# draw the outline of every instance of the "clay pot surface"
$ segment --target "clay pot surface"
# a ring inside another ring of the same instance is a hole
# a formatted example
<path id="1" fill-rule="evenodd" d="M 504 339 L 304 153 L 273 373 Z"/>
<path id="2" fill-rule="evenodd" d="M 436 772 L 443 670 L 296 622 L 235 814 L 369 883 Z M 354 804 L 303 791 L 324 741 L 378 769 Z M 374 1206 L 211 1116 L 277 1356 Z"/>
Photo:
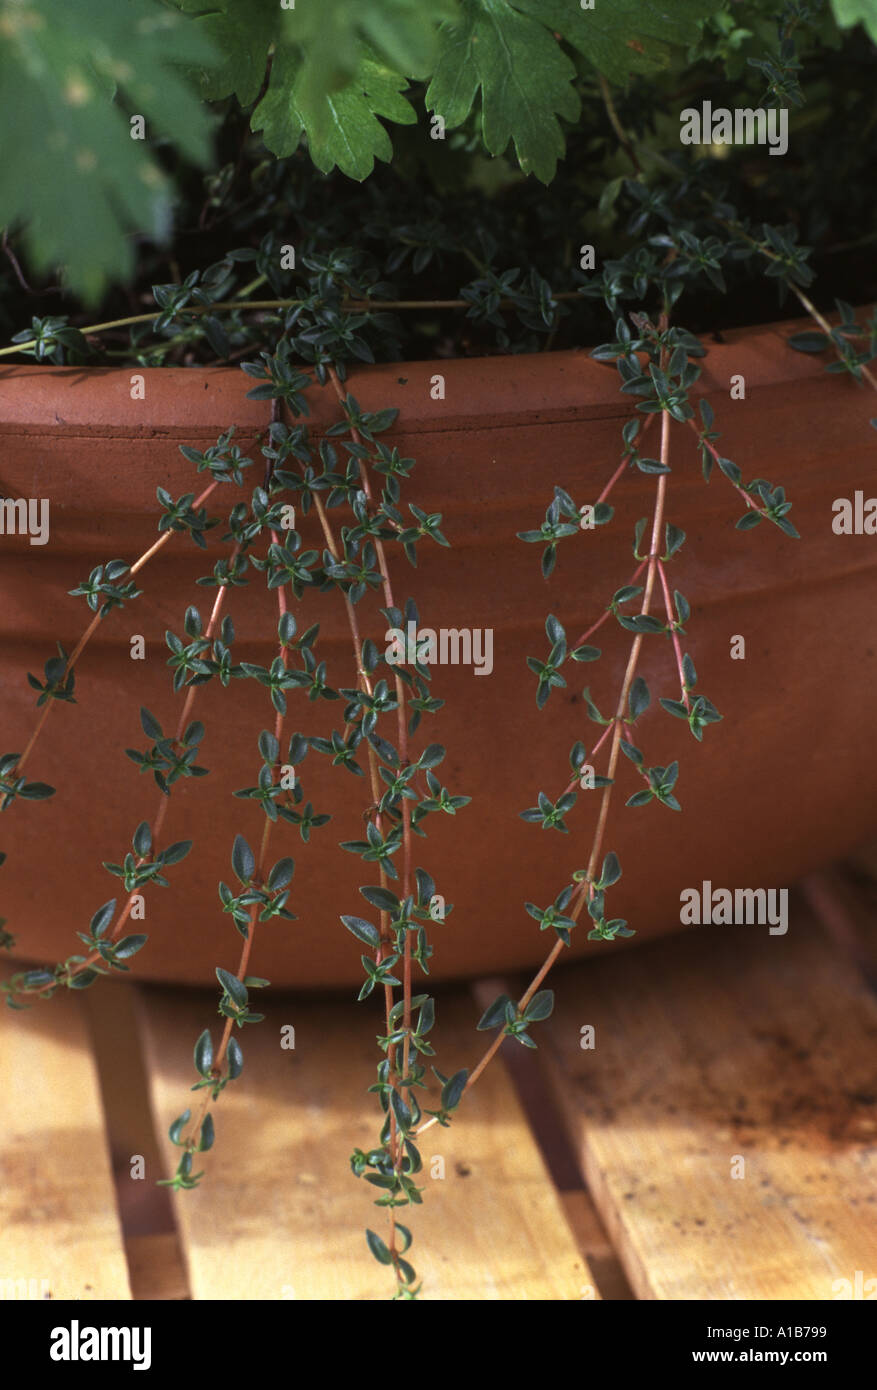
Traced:
<path id="1" fill-rule="evenodd" d="M 726 717 L 699 744 L 656 701 L 680 695 L 670 642 L 647 636 L 640 668 L 654 695 L 635 737 L 653 765 L 679 758 L 681 815 L 658 806 L 624 809 L 639 780 L 623 758 L 604 847 L 618 853 L 624 872 L 607 903 L 645 938 L 680 929 L 680 892 L 688 887 L 780 887 L 859 842 L 873 829 L 871 786 L 877 766 L 871 742 L 856 735 L 876 682 L 869 591 L 877 566 L 877 537 L 834 535 L 832 501 L 868 487 L 875 440 L 871 394 L 786 345 L 801 323 L 731 333 L 710 344 L 700 384 L 715 408 L 720 450 L 744 471 L 786 485 L 800 542 L 765 524 L 748 534 L 734 529 L 743 503 L 718 470 L 705 485 L 693 431 L 673 426 L 667 516 L 688 538 L 669 575 L 693 608 L 684 645 L 697 665 L 699 687 Z M 422 544 L 417 570 L 391 549 L 395 601 L 416 598 L 422 627 L 493 630 L 493 672 L 479 677 L 471 666 L 436 666 L 432 689 L 446 707 L 420 727 L 413 748 L 438 740 L 448 748 L 440 779 L 474 801 L 455 817 L 433 816 L 414 850 L 454 912 L 433 930 L 432 979 L 536 965 L 553 942 L 524 910 L 525 900 L 545 907 L 588 857 L 600 793 L 582 791 L 565 835 L 525 823 L 518 814 L 543 790 L 555 799 L 570 778 L 569 752 L 575 740 L 596 741 L 581 695 L 586 683 L 603 712 L 613 711 L 631 640 L 612 620 L 599 630 L 605 657 L 598 665 L 567 665 L 568 684 L 538 713 L 526 656 L 546 656 L 545 616 L 554 612 L 572 640 L 585 630 L 635 568 L 631 546 L 636 520 L 651 515 L 655 480 L 630 470 L 615 487 L 613 524 L 563 542 L 551 582 L 539 575 L 539 547 L 522 544 L 515 533 L 540 525 L 556 482 L 580 504 L 594 500 L 620 461 L 620 428 L 636 406 L 619 392 L 616 371 L 581 352 L 367 367 L 352 372 L 349 387 L 363 408 L 400 407 L 390 439 L 418 464 L 402 498 L 439 513 L 452 550 Z M 39 673 L 59 638 L 70 651 L 91 614 L 67 593 L 100 561 L 137 558 L 156 538 L 157 484 L 178 496 L 203 484 L 177 446 L 207 447 L 230 425 L 255 463 L 248 485 L 263 475 L 256 435 L 267 428 L 269 403 L 246 400 L 249 379 L 237 369 L 86 370 L 34 365 L 0 369 L 0 492 L 51 501 L 49 544 L 0 535 L 2 749 L 22 751 L 38 713 L 25 672 Z M 76 670 L 76 705 L 55 707 L 25 770 L 58 788 L 48 803 L 16 803 L 2 818 L 0 904 L 23 957 L 52 962 L 80 949 L 75 934 L 119 887 L 100 863 L 124 858 L 137 823 L 154 817 L 160 793 L 123 753 L 146 745 L 137 710 L 144 705 L 172 732 L 183 700 L 172 693 L 165 629 L 182 634 L 185 607 L 195 602 L 206 621 L 216 591 L 194 585 L 225 549 L 176 536 L 139 575 L 144 596 L 103 622 Z M 258 844 L 263 813 L 231 793 L 257 781 L 259 732 L 274 725 L 268 694 L 250 680 L 203 687 L 193 713 L 207 725 L 202 758 L 211 775 L 174 787 L 163 842 L 191 837 L 196 847 L 165 888 L 148 889 L 137 977 L 210 984 L 216 964 L 235 969 L 241 942 L 220 907 L 216 883 L 233 880 L 229 855 L 236 830 Z M 360 947 L 339 922 L 341 912 L 375 917 L 356 889 L 378 876 L 337 841 L 364 838 L 367 784 L 312 751 L 300 769 L 306 797 L 334 819 L 306 844 L 282 821 L 271 834 L 271 860 L 291 854 L 297 866 L 289 905 L 299 920 L 259 927 L 250 968 L 279 986 L 348 986 L 361 980 Z M 252 571 L 250 586 L 229 594 L 237 660 L 271 662 L 277 598 Z M 319 619 L 321 651 L 334 686 L 355 683 L 350 638 L 339 596 L 308 594 L 295 608 L 301 628 Z M 341 703 L 312 703 L 292 692 L 285 732 L 326 733 L 340 726 Z M 315 436 L 339 417 L 334 391 L 309 392 Z M 363 630 L 382 642 L 385 626 L 376 600 L 360 606 Z M 584 922 L 573 934 L 572 955 L 614 949 L 587 941 Z M 211 498 L 211 511 L 225 515 L 240 493 L 230 485 Z M 300 524 L 305 541 L 323 547 L 313 514 Z M 745 377 L 746 400 L 729 399 L 731 374 Z M 133 636 L 145 637 L 147 660 L 130 659 Z M 730 658 L 734 636 L 745 637 L 745 660 Z M 145 378 L 145 398 L 131 399 L 134 374 Z M 435 374 L 445 377 L 445 399 L 430 396 Z M 700 928 L 754 933 L 766 925 Z"/>

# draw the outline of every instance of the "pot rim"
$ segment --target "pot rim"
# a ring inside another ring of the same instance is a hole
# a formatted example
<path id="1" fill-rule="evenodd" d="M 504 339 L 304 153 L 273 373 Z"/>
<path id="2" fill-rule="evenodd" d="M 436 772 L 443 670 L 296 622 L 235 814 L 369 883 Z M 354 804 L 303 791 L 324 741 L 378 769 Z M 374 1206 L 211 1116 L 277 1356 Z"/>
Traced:
<path id="1" fill-rule="evenodd" d="M 234 425 L 237 433 L 267 428 L 267 402 L 246 399 L 249 380 L 238 366 L 204 367 L 88 367 L 30 363 L 0 367 L 0 437 L 32 432 L 126 439 L 159 438 L 184 440 Z M 608 418 L 630 414 L 629 403 L 619 393 L 615 364 L 595 361 L 586 347 L 554 352 L 355 365 L 344 384 L 366 410 L 398 406 L 406 434 L 441 432 L 453 418 L 453 429 Z M 727 387 L 730 375 L 743 373 L 749 397 L 752 388 L 820 376 L 827 384 L 822 355 L 800 353 L 788 347 L 788 338 L 810 320 L 798 318 L 726 331 L 719 341 L 706 341 L 702 375 L 691 393 L 696 398 Z M 311 413 L 306 419 L 316 434 L 338 417 L 338 400 L 331 385 L 309 398 Z M 433 400 L 429 386 L 436 375 L 444 377 L 445 398 Z M 132 377 L 143 377 L 143 398 L 131 399 Z"/>

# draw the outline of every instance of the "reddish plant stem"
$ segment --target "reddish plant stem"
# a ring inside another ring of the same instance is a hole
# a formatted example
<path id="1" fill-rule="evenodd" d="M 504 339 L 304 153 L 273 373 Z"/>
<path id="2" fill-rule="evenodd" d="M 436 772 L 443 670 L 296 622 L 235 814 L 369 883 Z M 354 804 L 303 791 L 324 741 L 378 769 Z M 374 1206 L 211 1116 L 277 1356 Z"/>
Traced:
<path id="1" fill-rule="evenodd" d="M 219 586 L 209 622 L 204 634 L 205 639 L 211 640 L 218 625 L 228 586 Z M 179 742 L 188 723 L 198 688 L 190 685 L 177 725 L 175 741 Z M 170 797 L 162 794 L 150 830 L 154 852 L 164 821 Z M 140 893 L 139 887 L 130 893 L 107 940 L 117 939 L 130 914 L 134 900 Z M 94 951 L 72 969 L 71 973 L 74 977 L 102 960 L 99 952 Z M 39 994 L 57 987 L 56 981 L 29 991 L 16 991 L 31 994 Z M 237 556 L 240 546 L 235 546 L 231 560 Z M 147 860 L 143 855 L 137 862 L 138 867 Z"/>
<path id="2" fill-rule="evenodd" d="M 606 727 L 595 745 L 591 755 L 594 756 L 599 750 L 605 740 L 611 734 L 614 721 Z"/>
<path id="3" fill-rule="evenodd" d="M 758 505 L 740 484 L 727 479 L 738 492 L 744 501 L 747 508 L 756 511 L 765 518 L 767 515 L 766 509 Z M 690 418 L 687 422 L 697 436 L 699 441 L 711 454 L 716 464 L 720 463 L 721 457 L 711 442 L 704 438 L 694 419 Z"/>
<path id="4" fill-rule="evenodd" d="M 620 463 L 601 492 L 597 500 L 598 504 L 606 500 L 611 491 L 626 469 L 633 453 L 633 449 L 629 449 L 623 455 Z M 650 413 L 646 417 L 638 436 L 639 443 L 645 437 L 655 417 L 654 413 Z"/>
<path id="5" fill-rule="evenodd" d="M 408 1076 L 410 1051 L 412 976 L 411 933 L 406 929 L 403 951 L 403 1027 L 404 1031 L 402 1077 Z M 411 893 L 412 845 L 410 804 L 408 798 L 402 796 L 403 858 L 402 891 L 404 901 Z M 407 767 L 409 760 L 409 751 L 404 684 L 397 672 L 395 679 L 397 706 L 397 732 L 401 768 Z M 373 541 L 381 575 L 385 604 L 388 609 L 396 608 L 384 546 L 380 538 L 376 537 Z M 373 499 L 370 480 L 364 462 L 359 459 L 359 473 L 367 501 L 373 506 Z M 330 367 L 329 374 L 337 397 L 343 408 L 346 397 L 334 367 Z M 391 1247 L 397 1282 L 401 1281 L 394 1242 Z M 358 431 L 354 429 L 350 432 L 355 442 L 362 445 L 363 441 Z M 392 1236 L 395 1243 L 395 1218 L 391 1219 Z M 401 1147 L 395 1167 L 401 1159 Z"/>
<path id="6" fill-rule="evenodd" d="M 607 775 L 611 782 L 602 789 L 601 803 L 587 869 L 587 878 L 581 884 L 568 914 L 576 922 L 586 901 L 591 893 L 595 870 L 602 846 L 619 755 L 623 721 L 628 695 L 636 670 L 643 638 L 642 634 L 636 634 L 632 644 L 613 723 L 609 726 L 613 732 Z M 666 472 L 658 476 L 653 517 L 647 575 L 640 612 L 642 616 L 649 613 L 658 565 L 666 494 Z M 524 1009 L 534 995 L 564 949 L 564 943 L 558 938 L 539 970 L 516 1005 L 519 1011 Z M 500 1030 L 468 1078 L 462 1094 L 473 1086 L 501 1046 L 505 1036 L 504 1030 Z M 667 464 L 669 453 L 669 416 L 665 410 L 662 414 L 661 463 Z M 433 1117 L 414 1131 L 418 1137 L 438 1121 Z"/>
<path id="7" fill-rule="evenodd" d="M 834 340 L 831 336 L 831 326 L 821 313 L 815 307 L 807 295 L 793 283 L 789 282 L 790 287 L 806 311 L 829 337 L 832 346 L 839 360 L 844 360 Z M 861 364 L 859 368 L 863 376 L 868 382 L 872 389 L 877 390 L 877 380 L 865 364 Z M 867 333 L 860 336 L 868 337 Z"/>
<path id="8" fill-rule="evenodd" d="M 826 335 L 838 359 L 844 361 L 843 356 L 831 335 L 831 325 L 819 311 L 802 289 L 789 279 L 786 283 L 807 313 Z M 716 221 L 730 230 L 734 231 L 753 246 L 766 258 L 775 262 L 781 260 L 781 256 L 757 240 L 748 233 L 741 223 L 715 216 Z M 859 369 L 872 388 L 877 391 L 877 380 L 866 365 L 862 364 Z M 867 333 L 860 336 L 867 337 Z"/>
<path id="9" fill-rule="evenodd" d="M 255 936 L 259 904 L 253 904 L 250 909 L 250 918 L 246 937 L 241 951 L 236 977 L 243 982 L 246 975 Z M 266 867 L 266 858 L 273 822 L 266 816 L 261 838 L 254 881 L 259 886 L 263 886 Z M 219 1079 L 235 1021 L 229 1017 L 225 1022 L 219 1048 L 214 1058 L 211 1074 Z M 206 1087 L 198 1114 L 191 1125 L 190 1134 L 196 1140 L 211 1103 L 211 1090 Z M 277 589 L 279 615 L 281 621 L 288 608 L 284 586 L 280 585 Z M 280 712 L 275 711 L 274 736 L 278 743 L 282 733 L 284 717 Z M 288 665 L 287 647 L 281 642 L 278 652 L 284 671 Z M 217 620 L 221 605 L 220 599 L 225 587 L 224 585 L 217 598 L 211 618 L 211 625 Z M 271 530 L 272 543 L 278 547 L 280 543 L 277 533 Z"/>
<path id="10" fill-rule="evenodd" d="M 94 632 L 102 620 L 98 612 L 82 634 L 66 664 L 65 673 L 69 675 Z M 44 707 L 26 747 L 16 765 L 15 771 L 19 773 L 29 756 L 43 726 L 56 701 L 50 699 Z M 169 541 L 174 532 L 168 530 L 131 566 L 128 572 L 133 575 L 146 564 L 158 550 Z M 219 483 L 215 480 L 192 504 L 193 510 L 203 504 Z"/>
<path id="11" fill-rule="evenodd" d="M 595 758 L 603 744 L 613 731 L 615 720 L 609 722 L 589 755 L 591 759 Z M 578 772 L 569 782 L 561 795 L 565 794 L 572 790 L 576 785 L 581 785 L 581 768 Z"/>
<path id="12" fill-rule="evenodd" d="M 674 649 L 681 690 L 681 696 L 686 708 L 690 713 L 690 701 L 686 686 L 679 635 L 674 626 L 676 620 L 671 605 L 670 593 L 663 560 L 659 558 L 657 567 L 664 599 L 664 604 Z"/>
<path id="13" fill-rule="evenodd" d="M 611 617 L 611 609 L 607 608 L 601 616 L 587 629 L 579 636 L 573 644 L 571 650 L 578 648 Z M 610 490 L 612 486 L 626 466 L 629 455 L 625 455 L 620 466 L 612 477 L 598 500 L 603 500 Z M 636 581 L 649 561 L 647 556 L 639 564 L 628 581 L 628 585 L 634 585 Z M 601 736 L 589 756 L 594 757 L 599 750 L 612 728 L 611 723 Z M 567 785 L 561 795 L 565 795 L 575 787 L 580 781 L 580 776 L 574 776 Z M 654 417 L 652 413 L 647 418 L 643 434 Z"/>
<path id="14" fill-rule="evenodd" d="M 607 608 L 600 618 L 593 623 L 575 642 L 571 650 L 575 649 L 582 645 L 611 615 L 611 609 Z M 641 562 L 633 573 L 628 581 L 628 585 L 633 585 L 648 563 L 648 556 L 641 561 Z"/>
<path id="15" fill-rule="evenodd" d="M 362 641 L 355 607 L 347 595 L 342 594 L 351 634 L 358 680 L 371 697 L 373 691 L 372 683 L 362 663 Z M 383 818 L 377 809 L 381 796 L 375 751 L 369 742 L 367 746 L 370 783 L 376 828 L 383 838 Z M 334 560 L 339 560 L 337 543 L 319 495 L 314 493 L 314 502 L 327 547 Z M 382 910 L 380 914 L 380 942 L 375 953 L 375 964 L 379 965 L 386 956 L 393 954 L 389 928 L 389 914 Z M 395 1114 L 390 1110 L 389 1149 L 394 1168 L 402 1161 Z M 389 1208 L 390 1238 L 388 1243 L 398 1283 L 401 1279 L 397 1262 L 399 1254 L 396 1243 L 396 1223 L 394 1209 Z M 388 1036 L 393 1032 L 390 1016 L 393 1005 L 393 986 L 385 983 L 383 987 L 386 1032 Z M 387 1054 L 391 1072 L 395 1072 L 397 1061 L 396 1044 L 389 1044 Z M 380 870 L 380 885 L 387 888 L 387 876 L 382 864 Z"/>

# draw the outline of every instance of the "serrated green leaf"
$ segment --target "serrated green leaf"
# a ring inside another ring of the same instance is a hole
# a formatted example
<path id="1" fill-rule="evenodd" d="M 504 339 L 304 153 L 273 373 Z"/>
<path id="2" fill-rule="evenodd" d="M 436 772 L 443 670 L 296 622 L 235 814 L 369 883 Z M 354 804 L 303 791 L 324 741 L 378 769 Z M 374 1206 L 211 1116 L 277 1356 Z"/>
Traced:
<path id="1" fill-rule="evenodd" d="M 585 10 L 573 0 L 513 0 L 515 7 L 538 18 L 541 22 L 559 33 L 612 81 L 626 85 L 631 74 L 655 71 L 668 65 L 667 45 L 686 47 L 692 43 L 703 20 L 721 7 L 722 0 L 664 0 L 658 5 L 642 0 L 597 0 L 593 9 Z"/>
<path id="2" fill-rule="evenodd" d="M 203 163 L 209 159 L 210 114 L 179 69 L 182 62 L 208 68 L 219 60 L 214 44 L 184 16 L 149 0 L 128 0 L 123 6 L 88 0 L 59 6 L 51 0 L 28 0 L 27 6 L 3 4 L 4 31 L 0 52 L 0 124 L 16 138 L 5 140 L 0 170 L 0 225 L 23 224 L 28 255 L 40 273 L 64 266 L 66 283 L 89 303 L 97 302 L 108 282 L 128 279 L 134 270 L 133 229 L 160 241 L 170 229 L 171 186 L 149 150 L 156 135 L 168 136 L 189 159 Z M 132 139 L 130 122 L 122 106 L 114 102 L 117 86 L 124 87 L 126 107 L 146 120 L 145 140 Z M 41 175 L 33 177 L 37 159 Z"/>
<path id="3" fill-rule="evenodd" d="M 392 157 L 392 143 L 378 115 L 405 125 L 416 122 L 415 110 L 401 94 L 408 85 L 407 79 L 371 57 L 361 56 L 354 78 L 338 91 L 309 91 L 301 87 L 305 69 L 299 52 L 282 45 L 274 55 L 270 88 L 255 111 L 251 123 L 254 130 L 261 130 L 266 147 L 279 156 L 291 155 L 297 149 L 303 133 L 307 134 L 311 158 L 320 171 L 326 173 L 335 167 L 360 182 L 371 174 L 376 158 L 388 162 Z"/>
<path id="4" fill-rule="evenodd" d="M 456 127 L 466 119 L 480 87 L 482 100 L 481 125 L 485 146 L 492 155 L 502 155 L 513 140 L 521 169 L 547 183 L 553 177 L 558 159 L 564 155 L 564 136 L 557 116 L 573 122 L 579 114 L 580 101 L 571 83 L 575 76 L 575 67 L 544 24 L 519 11 L 532 8 L 529 2 L 512 7 L 506 0 L 463 0 L 461 22 L 443 26 L 441 51 L 426 97 L 427 107 L 444 118 L 447 127 Z"/>
<path id="5" fill-rule="evenodd" d="M 269 47 L 275 37 L 280 9 L 279 5 L 252 4 L 252 0 L 221 0 L 210 8 L 201 0 L 175 0 L 183 11 L 195 11 L 192 22 L 215 46 L 220 55 L 213 70 L 202 70 L 199 75 L 202 95 L 209 100 L 217 99 L 234 93 L 243 107 L 249 106 L 256 100 L 264 78 Z"/>

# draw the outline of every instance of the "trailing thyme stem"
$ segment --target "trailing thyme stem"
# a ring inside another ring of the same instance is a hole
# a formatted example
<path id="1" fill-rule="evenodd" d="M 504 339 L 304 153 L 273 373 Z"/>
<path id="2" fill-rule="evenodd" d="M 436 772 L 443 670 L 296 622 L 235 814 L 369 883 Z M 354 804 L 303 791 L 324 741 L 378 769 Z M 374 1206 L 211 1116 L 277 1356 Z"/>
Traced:
<path id="1" fill-rule="evenodd" d="M 578 637 L 573 645 L 574 648 L 583 644 L 611 616 L 611 609 L 607 608 L 604 613 L 586 630 Z M 633 585 L 648 562 L 648 556 L 640 562 L 628 581 L 628 585 Z"/>
<path id="2" fill-rule="evenodd" d="M 807 295 L 795 284 L 789 281 L 790 287 L 804 308 L 829 338 L 836 351 L 834 340 L 831 336 L 831 326 L 821 313 L 815 307 Z M 877 380 L 866 365 L 860 364 L 859 369 L 874 390 L 877 390 Z"/>
<path id="3" fill-rule="evenodd" d="M 828 337 L 839 359 L 843 361 L 843 356 L 838 350 L 832 332 L 831 326 L 805 293 L 790 277 L 785 277 L 785 283 L 794 294 L 806 312 Z M 729 230 L 735 232 L 755 248 L 767 259 L 780 262 L 783 258 L 760 242 L 747 231 L 742 223 L 714 215 L 714 220 Z M 859 364 L 859 369 L 872 388 L 877 391 L 877 380 L 865 364 Z"/>
<path id="4" fill-rule="evenodd" d="M 250 918 L 236 974 L 241 982 L 245 979 L 254 941 L 258 904 L 253 904 L 250 909 Z M 233 1018 L 227 1018 L 224 1026 L 219 1048 L 213 1059 L 212 1073 L 218 1080 L 234 1025 Z M 267 817 L 262 832 L 255 876 L 260 885 L 264 879 L 267 851 L 273 822 Z M 211 1092 L 206 1088 L 199 1111 L 190 1132 L 194 1136 L 198 1135 L 211 1103 Z M 226 589 L 222 585 L 216 600 L 206 635 L 211 636 L 211 628 L 218 620 L 221 609 L 221 597 Z M 283 585 L 277 587 L 279 615 L 281 620 L 287 611 L 287 603 Z M 275 712 L 274 738 L 279 743 L 285 717 L 279 710 Z M 281 642 L 278 653 L 285 671 L 288 661 L 286 645 Z M 272 529 L 271 536 L 274 546 L 280 546 L 278 534 Z M 236 545 L 232 558 L 232 563 L 239 549 Z"/>
<path id="5" fill-rule="evenodd" d="M 345 300 L 339 306 L 342 312 L 357 313 L 408 310 L 470 308 L 470 302 L 461 298 L 444 300 L 426 299 L 394 300 Z M 212 303 L 207 305 L 185 305 L 178 312 L 178 316 L 212 314 L 221 311 L 265 310 L 295 308 L 307 302 L 298 298 L 278 298 L 261 300 L 236 300 Z M 86 326 L 78 330 L 84 337 L 119 328 L 153 322 L 164 314 L 165 310 L 159 309 L 153 312 L 129 316 Z M 37 345 L 38 339 L 33 339 L 0 348 L 0 357 L 24 352 Z M 553 297 L 557 300 L 579 299 L 579 290 L 561 291 Z M 514 302 L 504 298 L 500 304 L 508 308 Z"/>
<path id="6" fill-rule="evenodd" d="M 409 1069 L 411 1021 L 412 975 L 411 932 L 406 928 L 403 949 L 403 1048 L 402 1077 L 407 1077 Z M 400 764 L 407 768 L 409 757 L 404 685 L 397 672 L 395 679 L 397 710 L 397 730 Z M 407 900 L 411 887 L 411 868 L 412 854 L 410 808 L 408 798 L 402 797 L 403 853 L 403 900 Z M 380 537 L 375 537 L 375 550 L 387 609 L 393 609 L 395 605 L 386 554 Z M 395 1242 L 396 1226 L 394 1207 L 389 1207 L 391 1238 L 389 1246 L 398 1285 L 403 1283 Z M 399 1171 L 402 1155 L 396 1132 L 395 1117 L 391 1109 L 391 1153 L 395 1170 Z M 373 501 L 370 481 L 364 461 L 359 459 L 359 471 L 364 493 L 369 503 Z M 342 408 L 346 398 L 334 367 L 329 366 L 329 375 Z M 396 1054 L 388 1049 L 391 1071 L 396 1071 Z M 351 434 L 355 442 L 362 444 L 360 433 L 353 427 Z M 387 985 L 384 993 L 392 1002 L 392 987 Z M 375 756 L 370 744 L 369 749 L 370 761 Z M 388 1034 L 392 1031 L 388 1014 Z"/>
<path id="7" fill-rule="evenodd" d="M 362 641 L 355 607 L 347 594 L 342 594 L 351 632 L 358 681 L 370 696 L 373 692 L 371 680 L 362 663 Z M 334 559 L 338 559 L 337 543 L 319 495 L 314 492 L 313 499 L 328 550 Z M 367 752 L 373 806 L 377 808 L 381 798 L 375 750 L 369 742 Z M 380 964 L 386 954 L 390 954 L 388 915 L 385 911 L 380 911 L 380 944 L 376 951 L 376 965 Z M 389 1145 L 394 1168 L 398 1168 L 401 1156 L 395 1115 L 391 1108 L 389 1114 L 390 1122 Z M 398 1284 L 401 1280 L 398 1264 L 398 1251 L 396 1245 L 396 1222 L 394 1209 L 390 1208 L 388 1213 L 390 1221 L 390 1236 L 389 1245 Z M 387 1035 L 392 1033 L 391 1013 L 393 1006 L 393 990 L 390 984 L 384 983 L 385 1024 Z M 387 1055 L 391 1072 L 396 1069 L 396 1046 L 389 1043 Z M 375 826 L 383 838 L 382 816 L 376 809 Z M 382 864 L 380 870 L 380 885 L 386 890 L 387 877 Z"/>
<path id="8" fill-rule="evenodd" d="M 97 612 L 82 634 L 66 664 L 65 675 L 72 670 L 90 639 L 103 619 Z M 40 732 L 53 707 L 56 702 L 51 700 L 46 703 L 22 755 L 16 765 L 16 771 L 20 772 L 30 754 Z M 172 536 L 173 532 L 168 529 L 129 569 L 129 573 L 134 574 L 146 564 L 149 560 Z M 211 494 L 218 485 L 218 481 L 213 481 L 193 503 L 193 509 L 198 508 Z"/>
<path id="9" fill-rule="evenodd" d="M 204 636 L 208 642 L 216 631 L 228 588 L 224 585 L 219 587 L 210 618 Z M 131 891 L 107 939 L 111 941 L 117 939 L 130 914 L 134 901 L 140 891 L 139 886 Z M 198 687 L 190 686 L 178 721 L 175 738 L 179 742 L 188 723 Z M 168 807 L 169 797 L 162 793 L 157 810 L 150 828 L 150 836 L 153 844 L 157 844 Z M 70 976 L 75 977 L 102 959 L 99 951 L 93 951 L 70 970 Z M 57 981 L 52 981 L 26 993 L 39 994 L 56 987 Z M 236 544 L 231 561 L 237 556 L 240 546 Z M 137 868 L 146 861 L 145 856 L 137 860 Z"/>
<path id="10" fill-rule="evenodd" d="M 613 723 L 609 726 L 613 732 L 607 775 L 610 783 L 603 787 L 597 826 L 594 836 L 585 880 L 569 913 L 573 920 L 578 920 L 588 894 L 602 846 L 620 748 L 623 719 L 629 692 L 635 673 L 643 638 L 638 632 L 633 640 Z M 661 473 L 657 481 L 648 566 L 640 613 L 648 615 L 658 567 L 665 502 L 667 473 Z M 564 949 L 564 942 L 558 938 L 539 970 L 516 1005 L 521 1012 L 536 992 Z M 473 1086 L 498 1050 L 505 1036 L 505 1030 L 500 1030 L 468 1078 L 462 1096 Z M 662 411 L 661 462 L 667 466 L 669 454 L 669 433 L 670 417 L 667 411 Z M 438 1121 L 434 1116 L 413 1133 L 418 1137 Z"/>
<path id="11" fill-rule="evenodd" d="M 690 712 L 690 701 L 686 685 L 681 646 L 678 633 L 675 627 L 675 618 L 672 609 L 668 583 L 663 561 L 658 559 L 658 569 L 664 600 L 664 604 L 670 630 L 680 682 L 682 700 L 686 708 Z"/>
<path id="12" fill-rule="evenodd" d="M 703 436 L 695 420 L 691 418 L 687 422 L 697 436 L 699 441 L 709 452 L 716 463 L 721 465 L 721 457 L 711 442 Z M 755 511 L 763 516 L 767 516 L 766 508 L 759 507 L 748 492 L 736 482 L 729 478 L 729 481 L 742 498 L 747 508 Z"/>

